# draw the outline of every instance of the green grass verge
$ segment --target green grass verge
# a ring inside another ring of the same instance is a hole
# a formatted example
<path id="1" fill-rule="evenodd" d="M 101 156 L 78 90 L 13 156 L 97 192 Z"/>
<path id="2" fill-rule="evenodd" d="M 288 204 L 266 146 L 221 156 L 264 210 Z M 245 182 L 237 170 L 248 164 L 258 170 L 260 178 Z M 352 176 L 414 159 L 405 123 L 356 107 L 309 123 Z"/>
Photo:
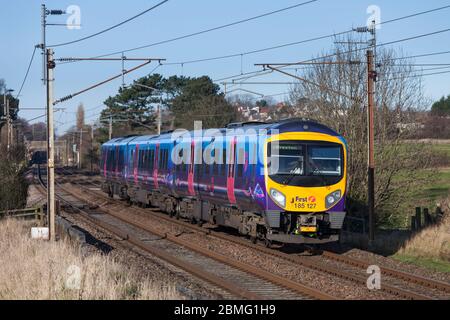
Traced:
<path id="1" fill-rule="evenodd" d="M 443 168 L 439 170 L 437 179 L 434 183 L 430 184 L 424 184 L 422 189 L 416 191 L 413 195 L 417 199 L 422 200 L 426 200 L 435 202 L 437 200 L 444 198 L 448 196 L 450 192 L 450 168 Z"/>
<path id="2" fill-rule="evenodd" d="M 418 184 L 415 189 L 406 190 L 402 190 L 401 199 L 403 200 L 397 204 L 397 208 L 393 210 L 397 211 L 397 220 L 383 227 L 387 228 L 398 227 L 408 228 L 409 224 L 410 216 L 415 214 L 415 207 L 429 208 L 430 213 L 434 213 L 437 203 L 446 198 L 450 195 L 450 168 L 439 168 L 435 177 L 432 181 Z M 415 176 L 419 180 L 424 179 L 430 172 L 426 169 L 415 171 Z M 393 181 L 398 182 L 404 179 L 404 172 L 400 172 L 395 177 Z"/>
<path id="3" fill-rule="evenodd" d="M 439 259 L 433 258 L 417 257 L 406 255 L 400 254 L 396 254 L 391 257 L 402 262 L 411 264 L 432 270 L 446 273 L 450 273 L 450 263 L 446 261 Z"/>
<path id="4" fill-rule="evenodd" d="M 450 143 L 434 143 L 436 144 L 432 144 L 432 148 L 434 151 L 446 153 L 448 157 L 449 156 L 450 158 Z"/>

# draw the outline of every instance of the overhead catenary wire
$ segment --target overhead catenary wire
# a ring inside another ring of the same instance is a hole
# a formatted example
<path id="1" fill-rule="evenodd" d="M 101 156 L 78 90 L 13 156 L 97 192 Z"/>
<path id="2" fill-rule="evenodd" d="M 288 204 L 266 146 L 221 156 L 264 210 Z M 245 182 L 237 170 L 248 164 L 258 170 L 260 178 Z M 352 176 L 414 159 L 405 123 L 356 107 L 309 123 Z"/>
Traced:
<path id="1" fill-rule="evenodd" d="M 413 70 L 413 72 L 421 72 L 435 70 L 447 69 L 450 68 L 450 64 L 449 66 L 435 67 L 431 68 L 427 68 L 417 69 Z M 403 71 L 392 71 L 394 72 L 389 72 L 389 74 L 400 74 L 405 72 Z M 378 75 L 384 75 L 384 73 L 378 73 Z"/>
<path id="2" fill-rule="evenodd" d="M 122 73 L 95 84 L 87 88 L 72 94 L 66 96 L 58 100 L 54 101 L 54 105 L 58 104 L 58 103 L 66 101 L 70 99 L 83 93 L 93 89 L 106 83 L 116 79 L 122 76 L 138 69 L 152 62 L 150 60 L 128 70 L 124 70 Z"/>
<path id="3" fill-rule="evenodd" d="M 434 52 L 422 54 L 415 55 L 403 57 L 399 57 L 387 59 L 390 60 L 396 60 L 405 59 L 416 58 L 432 56 L 439 55 L 450 54 L 450 51 L 441 51 L 437 52 Z"/>
<path id="4" fill-rule="evenodd" d="M 180 40 L 211 32 L 226 28 L 258 19 L 289 10 L 312 3 L 319 1 L 320 0 L 312 0 L 303 2 L 293 5 L 272 11 L 248 18 L 243 19 L 215 27 L 210 28 L 180 36 L 161 41 L 156 42 L 141 46 L 109 53 L 101 56 L 107 56 L 139 50 Z"/>
<path id="5" fill-rule="evenodd" d="M 337 33 L 333 33 L 328 35 L 306 39 L 301 41 L 293 42 L 277 46 L 270 47 L 251 51 L 227 55 L 220 56 L 209 58 L 186 61 L 174 63 L 166 63 L 166 65 L 171 64 L 189 63 L 204 62 L 214 60 L 230 58 L 239 56 L 244 55 L 266 51 L 298 44 L 319 40 L 327 38 L 334 37 L 348 33 L 353 32 L 353 29 Z M 387 24 L 390 23 L 410 18 L 425 14 L 450 8 L 450 4 L 446 6 L 440 7 L 424 11 L 419 12 L 396 18 L 384 21 L 376 24 L 377 25 Z M 439 52 L 418 55 L 402 58 L 412 58 L 428 56 L 446 54 L 450 53 L 450 51 L 443 51 Z M 233 76 L 229 76 L 214 80 L 214 82 L 231 79 L 242 75 L 238 74 Z M 259 71 L 249 72 L 242 74 L 256 74 L 264 72 L 264 69 Z M 394 58 L 390 60 L 403 59 L 401 58 Z"/>
<path id="6" fill-rule="evenodd" d="M 321 40 L 338 36 L 353 32 L 354 32 L 354 29 L 349 30 L 311 38 L 279 45 L 258 49 L 226 55 L 200 59 L 195 59 L 177 62 L 169 63 L 165 63 L 166 65 L 175 64 L 187 64 L 203 62 L 211 61 L 243 56 L 262 52 L 281 48 L 301 44 Z M 375 24 L 375 26 L 386 24 L 402 20 L 407 19 L 421 15 L 446 9 L 450 8 L 450 5 L 432 9 L 396 18 L 380 22 Z"/>
<path id="7" fill-rule="evenodd" d="M 100 55 L 93 57 L 94 58 L 100 58 L 124 53 L 143 49 L 160 45 L 192 37 L 218 30 L 233 26 L 254 20 L 289 10 L 302 6 L 315 2 L 320 0 L 311 0 L 309 1 L 303 2 L 276 10 L 265 13 L 233 22 L 199 31 L 176 37 L 136 47 Z M 62 64 L 77 62 L 75 61 L 69 61 Z"/>
<path id="8" fill-rule="evenodd" d="M 25 75 L 19 90 L 17 95 L 16 98 L 17 99 L 20 95 L 22 91 L 28 77 L 30 69 L 32 65 L 34 58 L 37 47 L 35 46 L 32 53 Z"/>
<path id="9" fill-rule="evenodd" d="M 247 77 L 243 77 L 239 74 L 234 75 L 225 77 L 218 79 L 212 80 L 215 82 L 219 82 L 224 80 L 228 80 L 232 79 L 231 82 L 235 82 L 239 80 L 244 80 L 255 77 L 260 77 L 268 74 L 272 74 L 274 72 L 271 70 L 256 70 L 258 71 L 248 72 L 242 75 L 251 75 Z M 432 52 L 421 54 L 412 55 L 392 58 L 385 59 L 383 62 L 388 61 L 402 60 L 432 56 L 450 54 L 450 51 L 435 51 L 437 52 Z M 393 67 L 404 66 L 416 66 L 439 65 L 448 65 L 446 64 L 429 64 L 416 63 L 412 64 L 396 64 L 392 65 Z M 304 70 L 309 69 L 315 66 L 302 66 L 294 69 L 297 70 Z M 289 68 L 283 66 L 282 70 L 288 70 Z M 366 63 L 365 61 L 361 61 L 362 65 Z M 425 69 L 428 70 L 432 70 L 435 68 Z"/>
<path id="10" fill-rule="evenodd" d="M 354 29 L 311 38 L 265 48 L 225 55 L 201 59 L 188 60 L 186 61 L 171 63 L 164 63 L 164 65 L 183 65 L 187 63 L 196 63 L 224 59 L 257 53 L 281 48 L 329 38 L 353 32 Z M 194 33 L 186 36 L 182 36 L 154 43 L 147 45 L 100 55 L 93 57 L 96 58 L 100 58 L 132 51 L 143 49 L 151 46 L 155 46 L 185 38 L 186 37 L 196 35 L 215 30 L 224 26 L 214 28 Z M 450 5 L 435 8 L 395 18 L 377 23 L 376 26 L 391 23 L 434 12 L 450 8 Z M 227 80 L 225 79 L 218 79 L 216 81 Z M 73 62 L 64 62 L 68 64 Z M 225 77 L 229 79 L 233 77 Z"/>
<path id="11" fill-rule="evenodd" d="M 415 15 L 410 15 L 403 18 L 419 15 L 417 14 L 413 14 Z M 429 10 L 425 12 L 430 12 L 438 10 L 436 9 L 432 10 Z M 394 19 L 392 21 L 397 21 L 400 19 L 396 19 L 394 20 Z M 443 8 L 449 7 L 447 6 Z"/>
<path id="12" fill-rule="evenodd" d="M 345 51 L 326 55 L 313 58 L 301 61 L 289 63 L 276 63 L 277 68 L 281 68 L 289 66 L 297 65 L 316 61 L 334 57 L 340 55 L 366 50 L 366 48 L 357 48 Z M 417 39 L 434 35 L 445 33 L 450 31 L 450 27 L 445 29 L 443 29 L 431 32 L 399 39 L 382 43 L 377 45 L 378 48 L 384 46 L 398 43 Z M 255 65 L 263 66 L 276 65 L 271 63 L 260 63 Z"/>
<path id="13" fill-rule="evenodd" d="M 248 79 L 246 78 L 241 78 L 241 76 L 248 75 L 253 75 L 250 77 L 257 77 L 273 73 L 273 71 L 271 70 L 259 70 L 255 71 L 249 72 L 242 74 L 237 74 L 213 80 L 215 82 L 219 82 L 225 80 L 234 79 L 231 81 L 243 79 Z M 432 56 L 450 54 L 450 51 L 436 51 L 438 52 L 433 52 L 408 56 L 398 57 L 386 59 L 386 61 L 392 61 L 396 60 L 409 59 L 425 57 Z M 295 68 L 299 70 L 303 69 L 307 69 L 312 68 L 309 66 L 305 66 L 303 67 Z M 363 60 L 361 63 L 365 63 Z M 286 70 L 285 66 L 283 69 Z"/>
<path id="14" fill-rule="evenodd" d="M 406 76 L 390 78 L 386 78 L 378 80 L 379 82 L 386 81 L 400 80 L 408 78 L 414 78 L 427 76 L 436 75 L 446 74 L 450 73 L 450 71 L 440 71 L 442 72 L 437 72 L 418 74 L 406 75 Z"/>
<path id="15" fill-rule="evenodd" d="M 64 46 L 80 42 L 89 39 L 107 32 L 114 29 L 135 19 L 155 9 L 160 6 L 169 1 L 170 0 L 163 0 L 157 4 L 143 11 L 136 15 L 121 22 L 110 27 L 95 33 L 91 35 L 80 38 L 75 40 L 57 44 L 47 45 L 47 47 L 57 47 Z"/>

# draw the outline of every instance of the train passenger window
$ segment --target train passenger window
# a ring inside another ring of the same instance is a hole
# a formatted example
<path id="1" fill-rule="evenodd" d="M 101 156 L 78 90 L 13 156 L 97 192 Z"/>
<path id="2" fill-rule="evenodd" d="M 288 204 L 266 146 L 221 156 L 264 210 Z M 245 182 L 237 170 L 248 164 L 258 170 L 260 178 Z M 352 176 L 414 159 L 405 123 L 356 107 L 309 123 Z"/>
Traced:
<path id="1" fill-rule="evenodd" d="M 167 170 L 168 168 L 168 150 L 164 150 L 164 169 Z"/>
<path id="2" fill-rule="evenodd" d="M 138 152 L 138 158 L 137 167 L 139 170 L 142 166 L 142 152 L 140 149 Z"/>
<path id="3" fill-rule="evenodd" d="M 163 169 L 166 170 L 167 168 L 167 150 L 163 150 Z"/>
<path id="4" fill-rule="evenodd" d="M 156 156 L 155 154 L 155 150 L 152 150 L 152 157 L 151 166 L 152 170 L 155 169 L 155 160 Z"/>
<path id="5" fill-rule="evenodd" d="M 153 170 L 154 164 L 154 150 L 150 150 L 149 168 L 151 170 Z"/>
<path id="6" fill-rule="evenodd" d="M 159 168 L 162 170 L 167 170 L 168 166 L 168 150 L 166 149 L 161 149 L 160 151 Z"/>
<path id="7" fill-rule="evenodd" d="M 114 165 L 115 161 L 114 156 L 114 152 L 111 148 L 110 153 L 110 171 L 113 171 L 114 169 Z"/>
<path id="8" fill-rule="evenodd" d="M 115 154 L 114 150 L 111 150 L 110 152 L 111 156 L 110 167 L 110 171 L 114 171 L 115 159 Z"/>
<path id="9" fill-rule="evenodd" d="M 227 167 L 227 161 L 226 148 L 222 150 L 222 157 L 223 159 L 221 169 L 222 167 L 221 172 L 222 176 L 226 176 L 227 174 L 226 165 Z"/>
<path id="10" fill-rule="evenodd" d="M 143 158 L 142 167 L 144 171 L 147 171 L 148 161 L 148 150 L 143 150 Z"/>
<path id="11" fill-rule="evenodd" d="M 123 170 L 124 162 L 124 156 L 123 151 L 122 153 L 119 149 L 119 171 L 122 171 Z"/>
<path id="12" fill-rule="evenodd" d="M 167 165 L 167 150 L 163 150 L 163 169 L 166 170 L 168 166 Z"/>
<path id="13" fill-rule="evenodd" d="M 111 155 L 110 150 L 108 150 L 106 151 L 107 157 L 107 171 L 110 171 L 111 159 Z"/>
<path id="14" fill-rule="evenodd" d="M 194 167 L 195 165 L 194 169 L 195 167 L 195 173 L 199 176 L 203 175 L 202 174 L 202 171 L 201 170 L 203 165 L 201 164 L 195 164 Z"/>
<path id="15" fill-rule="evenodd" d="M 167 148 L 166 153 L 166 168 L 168 171 L 169 167 L 169 151 Z"/>

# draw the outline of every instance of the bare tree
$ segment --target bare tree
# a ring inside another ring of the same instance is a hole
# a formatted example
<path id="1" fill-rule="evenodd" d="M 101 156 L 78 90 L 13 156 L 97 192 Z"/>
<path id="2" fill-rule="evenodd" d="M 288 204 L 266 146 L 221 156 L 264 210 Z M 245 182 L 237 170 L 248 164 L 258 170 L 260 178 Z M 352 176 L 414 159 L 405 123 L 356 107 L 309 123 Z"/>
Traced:
<path id="1" fill-rule="evenodd" d="M 402 54 L 390 49 L 378 48 L 376 58 L 378 79 L 376 83 L 375 132 L 376 187 L 375 204 L 379 219 L 378 223 L 398 223 L 400 218 L 395 210 L 401 202 L 404 194 L 424 179 L 430 179 L 432 174 L 419 177 L 416 173 L 417 169 L 426 167 L 431 159 L 431 152 L 425 144 L 406 144 L 403 140 L 409 131 L 401 128 L 415 128 L 417 111 L 425 109 L 427 101 L 424 96 L 421 76 L 417 77 L 411 60 L 402 58 Z M 324 56 L 332 53 L 331 57 L 319 59 L 319 62 L 340 61 L 344 62 L 357 61 L 361 63 L 319 64 L 305 67 L 301 76 L 309 82 L 301 81 L 291 90 L 290 98 L 295 110 L 296 116 L 314 119 L 333 128 L 347 139 L 349 150 L 348 169 L 350 198 L 353 204 L 366 202 L 367 188 L 367 75 L 366 50 L 355 43 L 361 40 L 350 37 L 337 43 L 331 52 L 325 52 Z"/>
<path id="2" fill-rule="evenodd" d="M 76 118 L 77 128 L 78 130 L 82 130 L 84 126 L 85 116 L 85 112 L 83 104 L 80 103 L 77 110 Z"/>

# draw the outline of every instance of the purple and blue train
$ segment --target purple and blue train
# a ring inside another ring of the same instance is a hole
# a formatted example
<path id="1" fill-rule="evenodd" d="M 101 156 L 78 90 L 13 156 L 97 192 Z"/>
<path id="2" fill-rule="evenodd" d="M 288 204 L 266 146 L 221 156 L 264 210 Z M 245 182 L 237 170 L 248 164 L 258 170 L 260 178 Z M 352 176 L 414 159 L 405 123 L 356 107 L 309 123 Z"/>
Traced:
<path id="1" fill-rule="evenodd" d="M 112 197 L 116 195 L 131 202 L 156 207 L 173 216 L 186 218 L 198 223 L 208 222 L 215 225 L 231 227 L 255 241 L 259 239 L 269 245 L 274 241 L 284 243 L 321 244 L 338 240 L 345 216 L 345 201 L 347 178 L 347 146 L 343 137 L 331 129 L 312 120 L 294 119 L 270 123 L 231 123 L 227 128 L 165 133 L 158 135 L 121 137 L 113 139 L 102 145 L 101 172 L 104 178 L 102 189 Z"/>

